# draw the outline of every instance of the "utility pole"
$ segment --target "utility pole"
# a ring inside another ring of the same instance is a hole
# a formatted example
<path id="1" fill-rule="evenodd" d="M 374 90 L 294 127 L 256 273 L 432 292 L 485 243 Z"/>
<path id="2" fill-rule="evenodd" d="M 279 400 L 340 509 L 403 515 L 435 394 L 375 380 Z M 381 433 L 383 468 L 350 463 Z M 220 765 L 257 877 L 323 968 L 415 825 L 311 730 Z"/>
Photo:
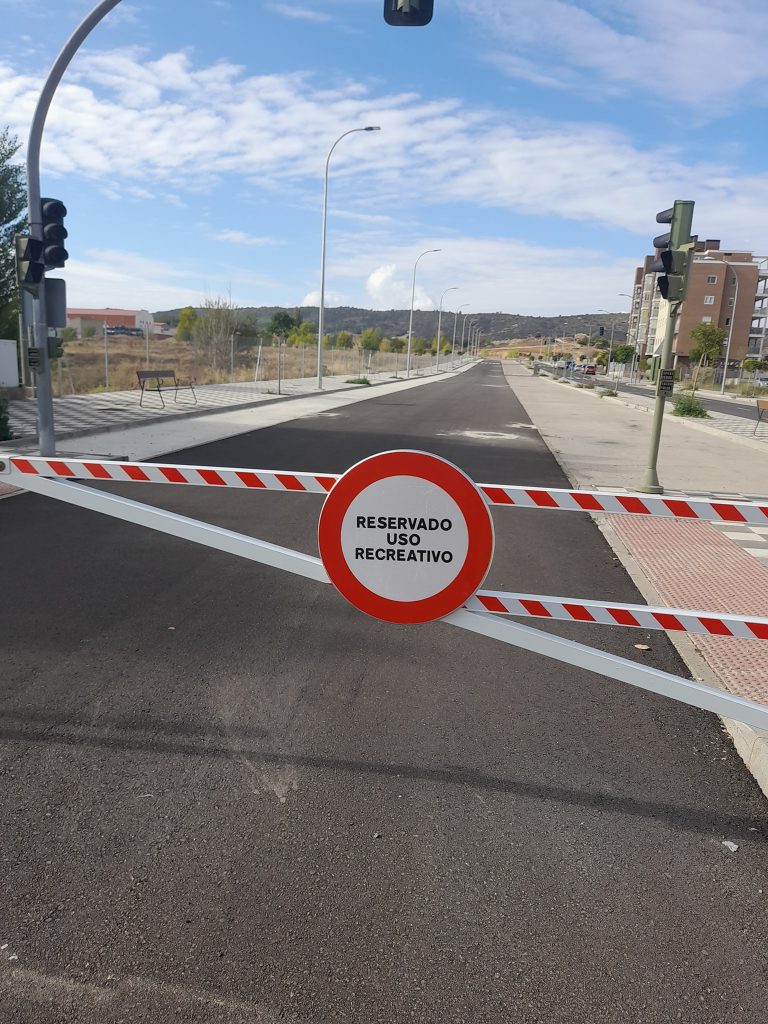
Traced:
<path id="1" fill-rule="evenodd" d="M 656 271 L 664 271 L 664 275 L 656 279 L 661 296 L 669 302 L 669 310 L 662 347 L 661 360 L 656 392 L 656 399 L 647 467 L 639 490 L 646 493 L 664 493 L 657 474 L 657 463 L 666 397 L 673 392 L 669 372 L 672 368 L 672 354 L 676 323 L 680 306 L 684 300 L 692 256 L 693 243 L 691 233 L 694 202 L 677 200 L 671 208 L 657 214 L 656 223 L 670 224 L 670 231 L 653 239 L 654 248 L 660 251 L 658 260 L 650 268 Z"/>

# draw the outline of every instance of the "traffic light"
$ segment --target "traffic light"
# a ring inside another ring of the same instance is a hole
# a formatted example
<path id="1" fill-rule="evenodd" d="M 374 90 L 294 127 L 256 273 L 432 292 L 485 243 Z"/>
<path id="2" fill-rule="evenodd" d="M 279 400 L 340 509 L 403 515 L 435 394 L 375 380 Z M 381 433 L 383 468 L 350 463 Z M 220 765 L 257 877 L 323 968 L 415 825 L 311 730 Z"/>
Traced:
<path id="1" fill-rule="evenodd" d="M 670 225 L 670 231 L 654 238 L 653 244 L 657 252 L 657 258 L 651 264 L 649 270 L 658 273 L 663 272 L 662 276 L 658 277 L 657 284 L 663 298 L 673 302 L 680 302 L 684 299 L 690 254 L 693 244 L 691 232 L 694 203 L 690 201 L 675 201 L 673 207 L 658 213 L 656 217 L 657 223 Z"/>
<path id="2" fill-rule="evenodd" d="M 599 336 L 602 337 L 604 336 L 604 326 L 599 326 Z"/>
<path id="3" fill-rule="evenodd" d="M 47 348 L 49 359 L 57 359 L 62 357 L 63 353 L 63 343 L 62 339 L 55 335 L 49 335 L 47 338 Z"/>
<path id="4" fill-rule="evenodd" d="M 40 203 L 41 209 L 42 231 L 44 249 L 43 254 L 43 261 L 46 269 L 62 268 L 69 255 L 63 244 L 68 235 L 63 223 L 67 210 L 63 202 L 50 198 L 41 198 Z"/>
<path id="5" fill-rule="evenodd" d="M 389 25 L 398 26 L 410 26 L 414 27 L 427 25 L 431 21 L 433 13 L 434 0 L 384 0 L 384 18 Z"/>
<path id="6" fill-rule="evenodd" d="M 38 286 L 43 278 L 45 269 L 43 260 L 43 242 L 18 234 L 15 236 L 17 281 L 19 289 L 27 291 L 33 294 L 37 294 Z"/>

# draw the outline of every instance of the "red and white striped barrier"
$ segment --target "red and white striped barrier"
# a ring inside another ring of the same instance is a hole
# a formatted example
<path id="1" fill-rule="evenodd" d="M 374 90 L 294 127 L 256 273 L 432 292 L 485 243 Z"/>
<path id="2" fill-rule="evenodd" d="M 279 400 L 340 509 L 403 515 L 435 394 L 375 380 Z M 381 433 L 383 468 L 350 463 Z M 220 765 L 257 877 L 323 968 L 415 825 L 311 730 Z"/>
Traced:
<path id="1" fill-rule="evenodd" d="M 22 477 L 38 476 L 63 479 L 108 480 L 112 481 L 226 487 L 261 490 L 275 490 L 326 494 L 337 481 L 338 476 L 276 471 L 191 466 L 174 464 L 138 463 L 96 460 L 58 459 L 46 459 L 35 457 L 9 456 L 12 476 L 14 470 Z"/>
<path id="2" fill-rule="evenodd" d="M 626 626 L 636 628 L 750 639 L 768 640 L 768 618 L 630 604 L 624 604 L 546 596 L 480 590 L 463 606 L 469 610 L 514 616 Z"/>
<path id="3" fill-rule="evenodd" d="M 103 460 L 55 459 L 11 455 L 6 458 L 10 477 L 23 487 L 23 477 L 38 476 L 49 478 L 124 481 L 182 485 L 230 487 L 327 494 L 341 475 L 283 471 L 191 466 L 175 464 L 135 463 Z M 529 487 L 498 484 L 479 484 L 479 488 L 493 506 L 637 515 L 676 519 L 768 525 L 768 500 L 753 502 L 691 496 L 661 496 L 619 491 Z"/>
<path id="4" fill-rule="evenodd" d="M 768 499 L 763 502 L 735 501 L 694 496 L 682 496 L 670 497 L 628 492 L 600 490 L 577 490 L 553 488 L 534 488 L 480 483 L 480 488 L 492 504 L 513 507 L 626 514 L 678 519 L 694 519 L 718 522 L 750 523 L 768 525 Z"/>

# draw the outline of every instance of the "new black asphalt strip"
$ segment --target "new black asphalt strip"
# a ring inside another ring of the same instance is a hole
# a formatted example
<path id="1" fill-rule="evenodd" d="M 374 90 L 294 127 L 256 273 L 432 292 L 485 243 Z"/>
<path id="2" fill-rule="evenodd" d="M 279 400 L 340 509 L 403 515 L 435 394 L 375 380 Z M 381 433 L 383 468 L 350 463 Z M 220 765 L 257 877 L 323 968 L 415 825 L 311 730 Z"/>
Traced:
<path id="1" fill-rule="evenodd" d="M 2 901 L 0 917 L 0 1018 L 5 1024 L 140 1021 L 394 1024 L 464 1022 L 753 1022 L 765 1015 L 768 937 L 768 841 L 766 803 L 712 716 L 443 624 L 403 627 L 367 619 L 325 586 L 29 494 L 0 502 L 3 595 L 0 706 Z M 190 464 L 336 472 L 375 452 L 406 446 L 445 456 L 479 481 L 560 486 L 568 484 L 493 362 L 453 378 L 169 456 Z M 588 515 L 552 511 L 495 509 L 497 547 L 488 587 L 631 602 L 640 598 Z M 307 495 L 124 484 L 119 493 L 314 554 L 321 497 Z M 575 624 L 550 627 L 565 635 L 675 672 L 685 671 L 664 635 Z"/>

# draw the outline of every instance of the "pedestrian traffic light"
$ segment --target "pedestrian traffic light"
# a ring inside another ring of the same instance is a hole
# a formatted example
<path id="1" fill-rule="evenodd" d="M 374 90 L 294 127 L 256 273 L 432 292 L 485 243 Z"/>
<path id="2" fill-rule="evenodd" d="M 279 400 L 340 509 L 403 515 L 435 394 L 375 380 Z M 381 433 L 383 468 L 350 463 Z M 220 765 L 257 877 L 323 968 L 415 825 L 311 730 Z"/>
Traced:
<path id="1" fill-rule="evenodd" d="M 63 202 L 59 200 L 48 198 L 42 198 L 40 202 L 43 244 L 44 245 L 43 260 L 46 269 L 62 268 L 69 255 L 63 244 L 68 235 L 63 223 L 67 210 Z"/>
<path id="2" fill-rule="evenodd" d="M 62 339 L 55 335 L 49 335 L 47 339 L 47 345 L 48 355 L 50 359 L 57 359 L 62 357 L 63 353 L 63 343 Z"/>
<path id="3" fill-rule="evenodd" d="M 434 0 L 384 0 L 384 19 L 391 26 L 409 26 L 414 27 L 427 25 L 431 21 L 433 13 Z"/>
<path id="4" fill-rule="evenodd" d="M 670 225 L 670 231 L 655 237 L 652 244 L 657 251 L 657 258 L 650 265 L 650 271 L 662 274 L 657 279 L 657 284 L 662 297 L 672 302 L 680 302 L 684 300 L 690 254 L 693 244 L 691 232 L 694 203 L 690 201 L 678 201 L 674 203 L 673 207 L 658 213 L 656 217 L 657 223 Z"/>
<path id="5" fill-rule="evenodd" d="M 18 287 L 22 290 L 37 294 L 38 286 L 43 278 L 45 268 L 42 261 L 43 253 L 43 242 L 18 234 L 15 236 L 16 254 L 16 267 Z"/>

